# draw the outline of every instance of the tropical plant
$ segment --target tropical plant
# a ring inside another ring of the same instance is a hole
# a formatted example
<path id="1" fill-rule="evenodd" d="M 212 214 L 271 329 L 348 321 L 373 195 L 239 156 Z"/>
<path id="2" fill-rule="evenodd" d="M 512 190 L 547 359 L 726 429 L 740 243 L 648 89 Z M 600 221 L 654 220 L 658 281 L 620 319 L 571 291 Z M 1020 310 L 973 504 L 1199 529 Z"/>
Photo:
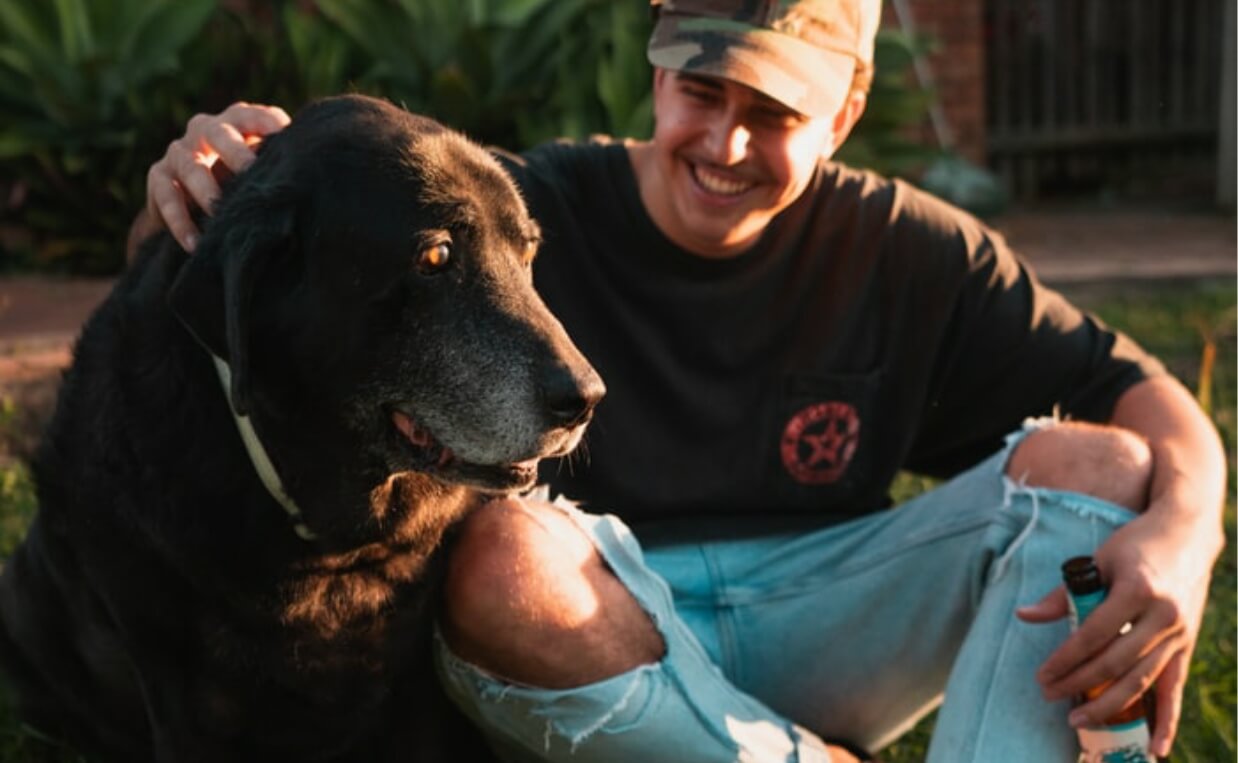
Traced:
<path id="1" fill-rule="evenodd" d="M 631 136 L 649 129 L 649 68 L 642 56 L 649 29 L 647 10 L 643 3 L 587 0 L 318 0 L 317 6 L 325 16 L 339 25 L 372 64 L 355 84 L 358 89 L 387 96 L 409 108 L 427 113 L 483 141 L 516 149 L 556 136 L 581 137 L 597 131 Z"/>
<path id="2" fill-rule="evenodd" d="M 2 176 L 19 178 L 27 200 L 22 209 L 23 224 L 37 232 L 54 233 L 36 253 L 44 261 L 91 271 L 114 265 L 116 246 L 140 198 L 147 153 L 138 149 L 152 142 L 167 143 L 167 133 L 150 129 L 153 125 L 184 120 L 190 113 L 185 96 L 202 82 L 181 80 L 180 52 L 199 32 L 216 7 L 213 0 L 8 0 L 0 4 L 0 145 Z M 162 86 L 175 80 L 177 87 Z"/>
<path id="3" fill-rule="evenodd" d="M 887 175 L 904 177 L 916 174 L 941 153 L 938 149 L 926 146 L 909 131 L 924 122 L 934 94 L 912 84 L 909 74 L 916 56 L 925 54 L 932 44 L 928 39 L 908 34 L 900 30 L 882 29 L 877 36 L 874 52 L 874 75 L 864 114 L 852 134 L 837 153 L 839 159 L 853 166 L 872 169 Z"/>

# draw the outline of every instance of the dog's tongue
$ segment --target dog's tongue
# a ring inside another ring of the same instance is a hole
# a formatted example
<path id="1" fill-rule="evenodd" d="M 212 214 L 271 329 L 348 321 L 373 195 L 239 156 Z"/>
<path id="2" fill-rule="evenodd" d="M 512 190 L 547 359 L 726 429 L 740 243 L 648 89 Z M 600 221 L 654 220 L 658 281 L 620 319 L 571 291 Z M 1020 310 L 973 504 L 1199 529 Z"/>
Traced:
<path id="1" fill-rule="evenodd" d="M 407 415 L 399 411 L 393 411 L 392 416 L 393 423 L 409 442 L 416 447 L 425 451 L 431 462 L 436 466 L 441 467 L 452 461 L 453 455 L 450 449 L 442 445 L 426 430 L 418 425 Z"/>

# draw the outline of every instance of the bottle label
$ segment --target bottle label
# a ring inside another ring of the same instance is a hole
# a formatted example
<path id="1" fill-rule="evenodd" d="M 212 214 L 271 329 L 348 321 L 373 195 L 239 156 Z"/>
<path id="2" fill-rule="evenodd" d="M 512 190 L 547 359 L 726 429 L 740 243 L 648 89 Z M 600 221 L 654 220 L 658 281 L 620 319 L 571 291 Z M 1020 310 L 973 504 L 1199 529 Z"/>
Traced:
<path id="1" fill-rule="evenodd" d="M 1142 718 L 1130 723 L 1105 727 L 1077 729 L 1082 751 L 1077 763 L 1152 763 L 1156 759 L 1149 753 L 1150 737 L 1147 725 Z"/>
<path id="2" fill-rule="evenodd" d="M 1078 629 L 1080 623 L 1084 620 L 1098 607 L 1105 597 L 1106 591 L 1102 589 L 1088 594 L 1068 594 L 1069 620 L 1072 632 Z"/>

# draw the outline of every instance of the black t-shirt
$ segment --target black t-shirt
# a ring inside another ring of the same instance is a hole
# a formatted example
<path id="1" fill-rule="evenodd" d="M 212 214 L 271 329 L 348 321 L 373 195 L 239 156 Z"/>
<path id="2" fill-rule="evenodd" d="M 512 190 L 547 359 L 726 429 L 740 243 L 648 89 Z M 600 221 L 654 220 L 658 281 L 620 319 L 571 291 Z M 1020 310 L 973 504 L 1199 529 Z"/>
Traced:
<path id="1" fill-rule="evenodd" d="M 619 142 L 547 143 L 517 157 L 504 155 L 545 235 L 534 269 L 536 287 L 609 387 L 581 450 L 566 462 L 545 463 L 542 475 L 555 491 L 636 524 L 648 519 L 813 515 L 836 519 L 884 508 L 891 479 L 902 468 L 938 476 L 952 475 L 994 452 L 1025 417 L 1059 411 L 1078 419 L 1105 420 L 1124 389 L 1163 368 L 1127 338 L 1074 308 L 1035 278 L 998 236 L 968 215 L 903 183 L 823 161 L 806 193 L 775 219 L 752 249 L 733 259 L 706 259 L 681 250 L 659 231 L 643 207 L 627 151 Z"/>

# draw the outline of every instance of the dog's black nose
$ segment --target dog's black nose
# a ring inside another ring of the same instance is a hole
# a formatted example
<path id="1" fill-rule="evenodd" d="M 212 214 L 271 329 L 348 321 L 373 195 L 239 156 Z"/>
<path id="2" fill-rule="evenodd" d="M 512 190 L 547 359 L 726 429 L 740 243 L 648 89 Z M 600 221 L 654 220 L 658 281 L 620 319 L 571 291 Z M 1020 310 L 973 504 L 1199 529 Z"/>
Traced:
<path id="1" fill-rule="evenodd" d="M 605 387 L 601 379 L 593 369 L 588 368 L 583 372 L 576 372 L 564 366 L 556 366 L 546 372 L 543 384 L 544 401 L 548 412 L 555 423 L 564 427 L 572 427 L 587 421 L 596 405 L 606 393 Z"/>

